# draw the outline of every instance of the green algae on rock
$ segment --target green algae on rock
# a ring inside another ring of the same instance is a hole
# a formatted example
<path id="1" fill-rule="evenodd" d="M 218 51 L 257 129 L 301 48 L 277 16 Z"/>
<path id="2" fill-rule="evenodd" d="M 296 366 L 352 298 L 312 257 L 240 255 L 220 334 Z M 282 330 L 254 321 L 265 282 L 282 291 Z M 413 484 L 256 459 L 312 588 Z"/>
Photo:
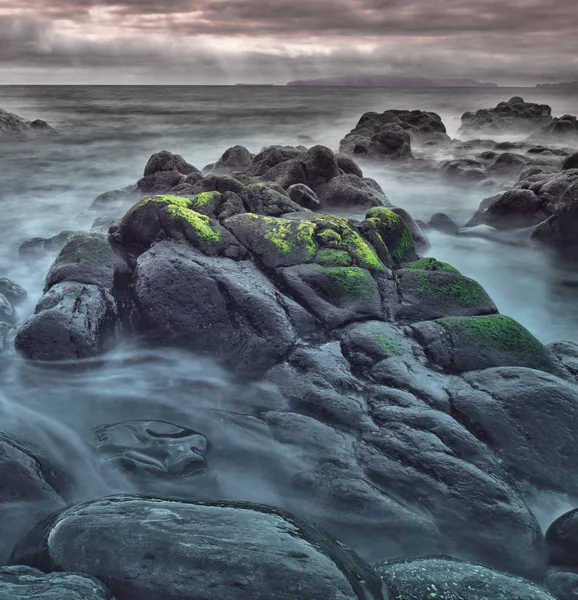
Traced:
<path id="1" fill-rule="evenodd" d="M 387 208 L 376 207 L 369 210 L 366 215 L 366 222 L 376 230 L 387 247 L 395 263 L 399 265 L 405 262 L 416 261 L 417 257 L 415 242 L 405 222 L 401 216 Z"/>
<path id="2" fill-rule="evenodd" d="M 446 317 L 431 321 L 416 323 L 411 326 L 418 340 L 424 347 L 432 360 L 448 371 L 457 373 L 496 367 L 525 367 L 551 373 L 567 378 L 568 374 L 560 362 L 550 353 L 546 347 L 518 322 L 504 315 L 490 315 L 470 317 Z"/>
<path id="3" fill-rule="evenodd" d="M 459 274 L 460 272 L 455 268 L 447 263 L 442 262 L 432 257 L 426 257 L 405 264 L 404 268 L 411 271 L 441 271 L 455 273 Z"/>

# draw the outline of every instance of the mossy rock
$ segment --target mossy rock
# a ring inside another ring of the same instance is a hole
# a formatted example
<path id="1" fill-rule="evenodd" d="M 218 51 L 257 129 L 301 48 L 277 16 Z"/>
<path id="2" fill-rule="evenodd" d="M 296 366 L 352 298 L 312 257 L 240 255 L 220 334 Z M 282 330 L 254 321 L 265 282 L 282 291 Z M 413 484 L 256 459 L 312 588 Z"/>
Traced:
<path id="1" fill-rule="evenodd" d="M 385 272 L 386 268 L 379 258 L 373 246 L 358 233 L 346 218 L 329 215 L 321 215 L 308 217 L 308 213 L 300 213 L 298 218 L 277 218 L 248 213 L 240 215 L 236 215 L 226 220 L 225 225 L 263 264 L 266 268 L 273 269 L 301 264 L 316 262 L 323 266 L 340 267 L 354 266 L 374 272 Z"/>
<path id="2" fill-rule="evenodd" d="M 129 250 L 144 252 L 156 242 L 163 240 L 185 241 L 203 253 L 210 256 L 221 255 L 231 258 L 243 258 L 248 254 L 235 238 L 214 219 L 195 210 L 199 206 L 207 208 L 210 203 L 219 201 L 218 192 L 205 192 L 192 197 L 171 195 L 169 194 L 144 197 L 128 211 L 121 221 L 113 237 Z"/>
<path id="3" fill-rule="evenodd" d="M 376 207 L 369 210 L 366 215 L 366 221 L 379 235 L 388 249 L 393 260 L 396 265 L 417 260 L 417 256 L 415 242 L 404 220 L 401 216 L 389 209 L 380 207 Z"/>
<path id="4" fill-rule="evenodd" d="M 398 319 L 405 321 L 416 321 L 434 319 L 447 316 L 470 316 L 494 314 L 498 312 L 496 306 L 482 286 L 477 282 L 460 274 L 454 270 L 448 270 L 443 263 L 438 263 L 443 266 L 440 270 L 408 268 L 397 271 L 399 289 L 402 296 L 402 305 L 398 314 Z M 436 267 L 434 263 L 430 261 L 426 265 Z"/>
<path id="5" fill-rule="evenodd" d="M 457 373 L 503 366 L 515 366 L 531 368 L 567 377 L 567 373 L 560 363 L 547 349 L 543 344 L 518 322 L 504 315 L 469 317 L 450 317 L 413 324 L 411 327 L 419 342 L 423 345 L 431 360 L 449 372 Z"/>
<path id="6" fill-rule="evenodd" d="M 278 274 L 281 278 L 285 288 L 289 289 L 294 298 L 316 316 L 318 320 L 331 330 L 355 321 L 371 319 L 384 319 L 384 311 L 379 286 L 368 270 L 353 266 L 343 267 L 323 267 L 317 264 L 303 264 L 279 269 Z"/>
<path id="7" fill-rule="evenodd" d="M 191 198 L 190 210 L 194 211 L 212 218 L 216 218 L 222 203 L 222 195 L 220 192 L 212 191 L 208 191 L 197 194 Z"/>

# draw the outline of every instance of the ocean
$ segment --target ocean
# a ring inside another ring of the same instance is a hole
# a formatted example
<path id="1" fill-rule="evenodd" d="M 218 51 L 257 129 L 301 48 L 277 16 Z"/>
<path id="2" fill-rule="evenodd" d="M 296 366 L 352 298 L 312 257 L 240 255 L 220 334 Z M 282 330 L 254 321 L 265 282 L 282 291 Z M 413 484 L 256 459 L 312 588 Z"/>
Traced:
<path id="1" fill-rule="evenodd" d="M 163 149 L 180 154 L 199 169 L 214 161 L 229 147 L 240 143 L 255 152 L 268 145 L 324 144 L 335 149 L 364 112 L 391 109 L 422 109 L 440 113 L 450 134 L 456 134 L 462 112 L 492 106 L 515 95 L 552 106 L 554 115 L 578 114 L 578 94 L 571 90 L 480 88 L 449 89 L 254 87 L 5 87 L 0 87 L 0 107 L 29 119 L 44 119 L 62 134 L 58 138 L 0 144 L 0 276 L 8 276 L 28 289 L 30 298 L 20 311 L 22 318 L 32 313 L 41 293 L 51 258 L 29 263 L 18 260 L 18 245 L 34 236 L 50 237 L 64 230 L 88 229 L 97 215 L 88 210 L 93 199 L 102 192 L 131 184 L 138 180 L 150 155 Z M 211 460 L 223 477 L 225 497 L 268 503 L 294 509 L 296 505 L 271 484 L 280 465 L 294 469 L 295 456 L 275 456 L 249 419 L 237 414 L 239 397 L 268 395 L 260 385 L 241 386 L 215 365 L 178 350 L 153 351 L 131 344 L 117 349 L 99 368 L 64 372 L 43 369 L 14 358 L 3 364 L 0 373 L 0 416 L 3 430 L 18 433 L 48 448 L 66 463 L 85 484 L 77 493 L 79 499 L 132 489 L 129 481 L 111 480 L 101 472 L 86 444 L 95 426 L 130 419 L 157 419 L 178 423 L 206 433 L 216 449 Z M 565 339 L 578 342 L 578 269 L 544 250 L 467 237 L 451 237 L 433 232 L 431 255 L 450 263 L 485 287 L 502 313 L 515 317 L 544 343 Z M 392 203 L 409 211 L 414 218 L 426 220 L 435 212 L 444 212 L 463 225 L 488 193 L 477 187 L 457 186 L 432 176 L 373 166 L 363 170 L 379 182 Z"/>

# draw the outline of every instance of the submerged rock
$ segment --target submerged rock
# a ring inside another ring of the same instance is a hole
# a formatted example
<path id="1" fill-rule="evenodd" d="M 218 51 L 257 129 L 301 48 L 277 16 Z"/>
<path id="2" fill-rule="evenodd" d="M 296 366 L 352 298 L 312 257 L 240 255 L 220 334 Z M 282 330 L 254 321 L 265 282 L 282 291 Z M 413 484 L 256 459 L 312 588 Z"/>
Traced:
<path id="1" fill-rule="evenodd" d="M 28 121 L 17 115 L 0 109 L 0 139 L 6 139 L 10 140 L 23 138 L 26 139 L 49 135 L 55 135 L 57 132 L 44 121 L 39 119 L 32 121 Z"/>
<path id="2" fill-rule="evenodd" d="M 350 550 L 329 537 L 319 529 L 285 513 L 257 505 L 226 503 L 190 503 L 125 496 L 113 496 L 67 509 L 55 517 L 51 523 L 34 530 L 19 544 L 11 558 L 12 563 L 28 564 L 49 571 L 60 570 L 81 572 L 102 580 L 119 600 L 187 600 L 191 598 L 219 599 L 226 598 L 261 600 L 290 599 L 300 597 L 323 600 L 332 597 L 354 600 L 382 600 L 388 596 L 378 575 Z"/>

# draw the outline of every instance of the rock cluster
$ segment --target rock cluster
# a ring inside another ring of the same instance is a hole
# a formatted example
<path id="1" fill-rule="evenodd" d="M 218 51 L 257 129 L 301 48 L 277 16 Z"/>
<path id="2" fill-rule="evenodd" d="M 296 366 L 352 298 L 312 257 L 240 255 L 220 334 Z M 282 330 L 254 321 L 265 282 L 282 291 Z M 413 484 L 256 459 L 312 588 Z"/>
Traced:
<path id="1" fill-rule="evenodd" d="M 53 135 L 57 132 L 45 122 L 41 120 L 27 121 L 19 116 L 0 109 L 0 140 L 5 139 L 31 138 L 48 135 Z"/>
<path id="2" fill-rule="evenodd" d="M 480 133 L 490 134 L 503 133 L 523 133 L 530 134 L 549 124 L 552 120 L 551 108 L 547 105 L 526 102 L 520 97 L 514 97 L 509 100 L 498 104 L 495 108 L 487 109 L 481 109 L 473 113 L 469 112 L 464 113 L 461 118 L 462 124 L 459 132 L 462 136 Z"/>

